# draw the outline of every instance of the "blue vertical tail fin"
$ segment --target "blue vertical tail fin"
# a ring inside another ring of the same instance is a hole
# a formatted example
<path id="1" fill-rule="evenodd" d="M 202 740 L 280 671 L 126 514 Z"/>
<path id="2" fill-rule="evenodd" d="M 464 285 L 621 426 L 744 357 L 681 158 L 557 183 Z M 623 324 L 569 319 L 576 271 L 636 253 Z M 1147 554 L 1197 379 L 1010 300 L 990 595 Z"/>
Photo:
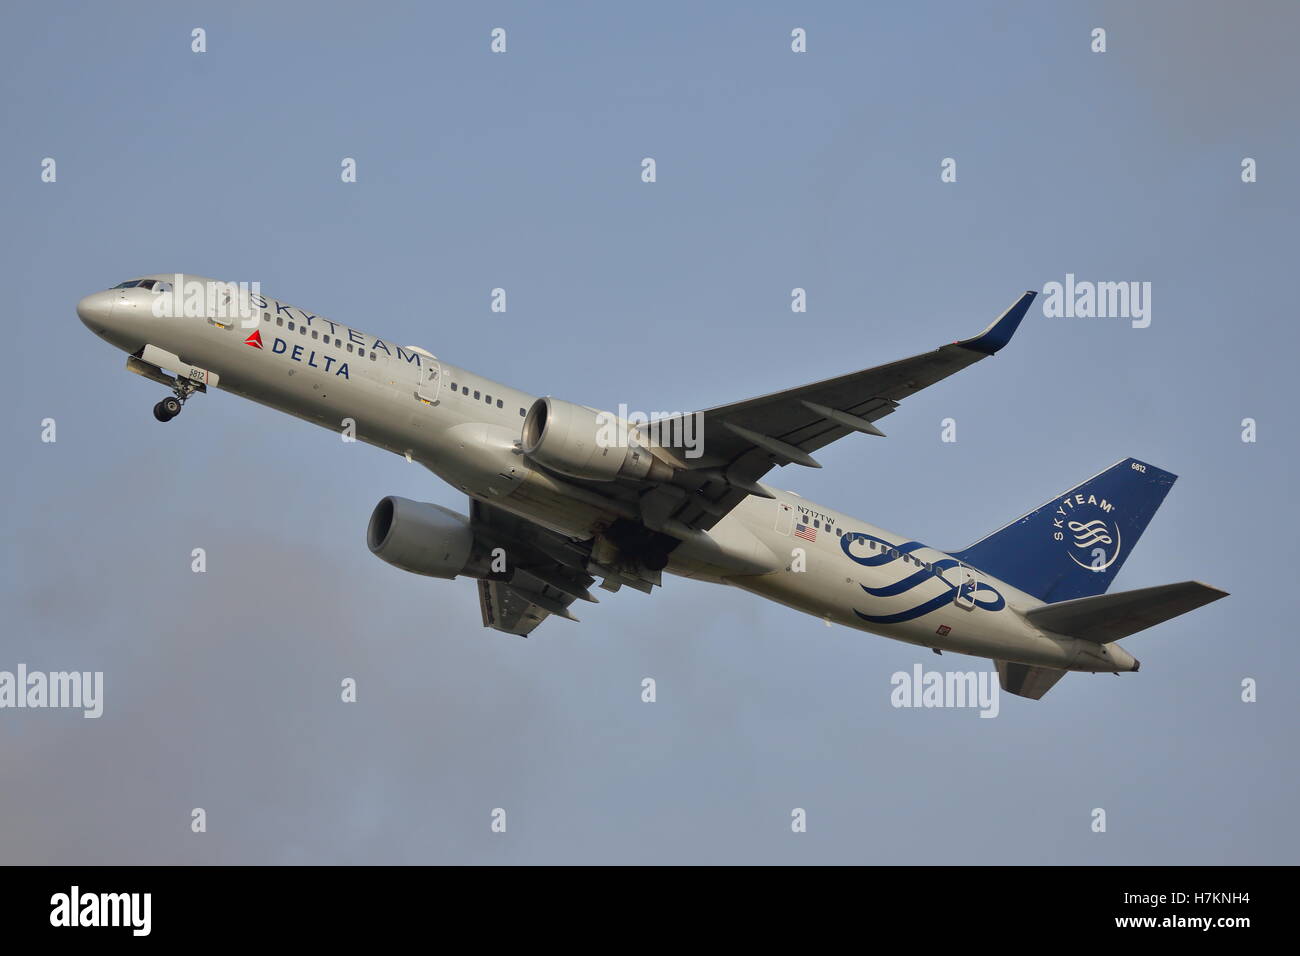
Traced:
<path id="1" fill-rule="evenodd" d="M 952 556 L 968 565 L 1049 603 L 1097 595 L 1106 591 L 1178 476 L 1130 457 L 1114 465 Z"/>

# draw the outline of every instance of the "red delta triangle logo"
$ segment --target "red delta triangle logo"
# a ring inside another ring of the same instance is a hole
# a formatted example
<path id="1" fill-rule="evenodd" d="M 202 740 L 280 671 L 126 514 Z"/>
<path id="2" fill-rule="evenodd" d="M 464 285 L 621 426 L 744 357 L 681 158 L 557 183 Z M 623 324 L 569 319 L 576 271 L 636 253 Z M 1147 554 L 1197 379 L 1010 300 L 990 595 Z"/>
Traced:
<path id="1" fill-rule="evenodd" d="M 260 333 L 260 329 L 256 329 L 244 340 L 244 344 L 259 349 L 263 349 L 263 345 Z"/>

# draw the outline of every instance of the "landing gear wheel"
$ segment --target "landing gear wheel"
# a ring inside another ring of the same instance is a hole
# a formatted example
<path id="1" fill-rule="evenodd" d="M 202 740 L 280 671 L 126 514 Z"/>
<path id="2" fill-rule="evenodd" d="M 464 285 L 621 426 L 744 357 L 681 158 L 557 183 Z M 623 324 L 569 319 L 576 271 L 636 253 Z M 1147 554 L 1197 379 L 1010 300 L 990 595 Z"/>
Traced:
<path id="1" fill-rule="evenodd" d="M 168 422 L 181 412 L 181 402 L 177 399 L 173 397 L 168 397 L 156 404 L 153 409 L 154 418 L 161 422 Z"/>
<path id="2" fill-rule="evenodd" d="M 184 404 L 196 391 L 205 390 L 203 385 L 193 380 L 177 376 L 170 384 L 175 396 L 165 398 L 155 405 L 153 411 L 155 418 L 161 422 L 169 421 L 180 413 Z"/>

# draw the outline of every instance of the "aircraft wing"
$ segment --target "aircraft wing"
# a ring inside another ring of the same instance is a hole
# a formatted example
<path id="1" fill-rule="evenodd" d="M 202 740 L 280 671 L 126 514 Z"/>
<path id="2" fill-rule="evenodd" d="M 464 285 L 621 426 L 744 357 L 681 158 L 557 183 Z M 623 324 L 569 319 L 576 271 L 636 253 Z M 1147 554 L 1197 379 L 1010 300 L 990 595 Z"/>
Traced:
<path id="1" fill-rule="evenodd" d="M 568 607 L 578 598 L 595 602 L 587 587 L 595 580 L 584 570 L 587 554 L 582 545 L 494 506 L 471 500 L 471 522 L 477 537 L 504 551 L 506 568 L 500 576 L 478 582 L 483 626 L 525 637 L 551 614 L 577 621 Z"/>
<path id="2" fill-rule="evenodd" d="M 672 532 L 678 522 L 691 530 L 708 530 L 749 494 L 772 497 L 757 481 L 775 466 L 793 463 L 820 468 L 811 453 L 853 432 L 883 436 L 874 423 L 893 412 L 905 398 L 999 351 L 1009 341 L 1037 294 L 1031 291 L 1025 293 L 979 335 L 925 353 L 831 379 L 703 411 L 692 416 L 698 424 L 694 440 L 702 455 L 689 458 L 690 422 L 669 419 L 659 425 L 659 449 L 680 469 L 674 488 L 660 487 L 643 494 L 640 503 L 648 525 Z"/>

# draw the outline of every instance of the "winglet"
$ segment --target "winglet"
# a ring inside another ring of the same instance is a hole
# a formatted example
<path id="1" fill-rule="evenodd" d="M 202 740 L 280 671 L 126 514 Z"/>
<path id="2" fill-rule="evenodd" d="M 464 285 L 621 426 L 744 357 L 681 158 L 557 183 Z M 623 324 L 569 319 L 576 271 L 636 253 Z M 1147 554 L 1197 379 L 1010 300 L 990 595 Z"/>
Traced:
<path id="1" fill-rule="evenodd" d="M 1030 305 L 1038 294 L 1034 291 L 1027 291 L 1014 304 L 979 335 L 973 338 L 961 341 L 955 344 L 989 355 L 994 354 L 1008 343 L 1024 317 Z"/>

